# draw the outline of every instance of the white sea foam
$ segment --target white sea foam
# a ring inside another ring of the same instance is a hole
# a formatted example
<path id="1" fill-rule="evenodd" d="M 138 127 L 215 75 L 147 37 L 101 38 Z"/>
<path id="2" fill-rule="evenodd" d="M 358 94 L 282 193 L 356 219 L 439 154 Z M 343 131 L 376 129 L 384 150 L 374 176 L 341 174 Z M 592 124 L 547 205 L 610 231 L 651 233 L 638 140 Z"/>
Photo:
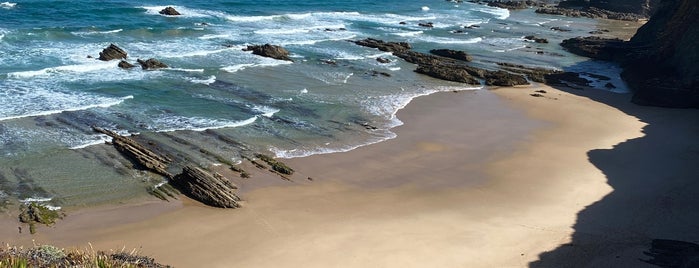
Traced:
<path id="1" fill-rule="evenodd" d="M 69 111 L 77 111 L 98 108 L 106 108 L 120 104 L 129 99 L 133 99 L 132 95 L 120 98 L 97 98 L 100 102 L 78 106 L 69 106 L 64 108 L 36 111 L 30 111 L 17 115 L 10 115 L 4 116 L 0 113 L 0 121 L 10 120 L 19 118 L 41 116 L 56 114 Z M 51 96 L 67 99 L 68 104 L 58 103 L 52 106 L 59 106 L 70 105 L 70 102 L 76 102 L 81 103 L 86 101 L 82 98 L 88 98 L 90 97 L 79 95 L 70 95 L 58 93 L 53 93 Z M 9 110 L 1 110 L 1 112 L 5 112 Z M 50 100 L 54 100 L 51 98 L 44 98 Z M 13 112 L 13 109 L 9 109 L 10 112 Z M 72 99 L 77 98 L 78 100 Z"/>
<path id="2" fill-rule="evenodd" d="M 169 132 L 182 130 L 203 131 L 210 129 L 230 128 L 239 127 L 251 124 L 257 120 L 258 116 L 254 116 L 244 120 L 238 121 L 234 121 L 219 119 L 214 119 L 198 117 L 185 117 L 172 115 L 154 119 L 156 126 L 156 132 Z"/>
<path id="3" fill-rule="evenodd" d="M 195 69 L 177 68 L 168 68 L 164 70 L 168 70 L 177 71 L 186 72 L 190 72 L 203 73 L 204 71 L 204 69 Z"/>
<path id="4" fill-rule="evenodd" d="M 250 63 L 238 64 L 225 67 L 221 68 L 221 70 L 232 73 L 248 68 L 253 67 L 270 67 L 282 65 L 292 64 L 294 62 L 280 60 L 276 60 L 268 58 L 256 58 L 258 61 L 258 63 Z"/>
<path id="5" fill-rule="evenodd" d="M 9 78 L 29 78 L 37 76 L 49 76 L 53 74 L 68 73 L 83 73 L 92 72 L 100 70 L 109 69 L 115 68 L 118 63 L 114 61 L 111 62 L 96 61 L 86 64 L 67 65 L 63 66 L 45 68 L 40 70 L 30 71 L 26 71 L 12 72 L 7 74 Z"/>
<path id="6" fill-rule="evenodd" d="M 399 36 L 407 37 L 411 36 L 415 36 L 425 33 L 422 31 L 411 31 L 407 32 L 399 32 L 391 33 L 391 34 Z"/>
<path id="7" fill-rule="evenodd" d="M 301 90 L 300 93 L 300 94 L 304 94 L 308 93 L 308 89 L 306 88 L 305 88 Z"/>
<path id="8" fill-rule="evenodd" d="M 94 138 L 81 144 L 70 147 L 69 149 L 73 150 L 82 149 L 91 146 L 96 145 L 103 144 L 107 142 L 111 142 L 112 138 L 106 135 L 95 135 Z"/>
<path id="9" fill-rule="evenodd" d="M 197 38 L 200 39 L 205 40 L 214 39 L 221 39 L 230 37 L 230 35 L 228 34 L 206 34 L 208 35 L 204 35 Z"/>
<path id="10" fill-rule="evenodd" d="M 216 76 L 212 75 L 210 77 L 206 79 L 202 79 L 190 78 L 189 81 L 193 83 L 195 83 L 209 85 L 215 82 L 216 80 Z"/>
<path id="11" fill-rule="evenodd" d="M 188 8 L 183 6 L 169 5 L 171 6 L 143 6 L 139 7 L 146 10 L 146 14 L 173 17 L 197 18 L 202 17 L 225 17 L 229 15 L 218 11 L 214 11 L 197 9 Z M 174 16 L 159 14 L 160 11 L 167 7 L 172 7 L 176 9 L 181 15 Z"/>
<path id="12" fill-rule="evenodd" d="M 280 111 L 279 109 L 266 106 L 264 106 L 254 105 L 252 109 L 258 112 L 260 112 L 262 116 L 270 118 L 271 117 L 276 113 Z"/>
<path id="13" fill-rule="evenodd" d="M 473 9 L 475 10 L 493 15 L 497 18 L 502 20 L 507 19 L 510 15 L 510 13 L 508 9 L 493 7 L 489 7 L 485 6 L 483 7 L 478 7 Z"/>
<path id="14" fill-rule="evenodd" d="M 0 7 L 5 9 L 9 9 L 14 8 L 17 4 L 18 3 L 8 2 L 2 2 L 1 4 L 0 2 Z"/>
<path id="15" fill-rule="evenodd" d="M 52 200 L 52 198 L 50 197 L 30 197 L 32 198 L 27 198 L 19 200 L 22 203 L 27 203 L 40 202 L 38 203 L 44 202 L 48 202 Z"/>
<path id="16" fill-rule="evenodd" d="M 420 9 L 423 11 L 428 11 L 431 9 L 427 6 L 424 6 Z"/>
<path id="17" fill-rule="evenodd" d="M 85 31 L 75 32 L 71 32 L 71 34 L 79 36 L 94 35 L 103 34 L 107 34 L 118 33 L 123 31 L 123 29 L 114 29 L 116 30 L 100 31 Z"/>
<path id="18" fill-rule="evenodd" d="M 471 44 L 480 42 L 484 39 L 480 37 L 471 38 L 467 39 L 451 38 L 443 37 L 421 36 L 423 37 L 418 37 L 416 40 L 433 43 L 444 44 Z"/>

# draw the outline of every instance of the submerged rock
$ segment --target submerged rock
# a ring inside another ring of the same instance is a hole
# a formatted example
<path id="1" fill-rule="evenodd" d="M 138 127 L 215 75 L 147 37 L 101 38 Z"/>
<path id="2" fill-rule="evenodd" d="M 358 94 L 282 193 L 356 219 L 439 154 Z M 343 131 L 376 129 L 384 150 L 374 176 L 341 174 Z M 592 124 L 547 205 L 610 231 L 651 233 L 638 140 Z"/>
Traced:
<path id="1" fill-rule="evenodd" d="M 129 69 L 135 67 L 136 67 L 136 66 L 124 60 L 121 60 L 118 65 L 118 67 L 125 69 Z"/>
<path id="2" fill-rule="evenodd" d="M 410 43 L 402 42 L 385 42 L 381 40 L 370 38 L 361 40 L 351 41 L 358 45 L 372 48 L 376 48 L 382 51 L 389 52 L 394 52 L 405 51 L 411 49 Z"/>
<path id="3" fill-rule="evenodd" d="M 524 37 L 526 38 L 524 39 L 528 40 L 533 41 L 537 43 L 549 43 L 547 39 L 545 38 L 539 38 L 533 35 L 529 35 Z"/>
<path id="4" fill-rule="evenodd" d="M 107 48 L 103 49 L 103 51 L 99 53 L 99 60 L 105 61 L 109 61 L 115 59 L 126 59 L 127 55 L 127 52 L 117 46 L 113 44 L 110 44 Z"/>
<path id="5" fill-rule="evenodd" d="M 419 65 L 415 72 L 427 75 L 436 78 L 444 80 L 465 83 L 473 85 L 480 85 L 480 83 L 477 79 L 470 75 L 467 71 L 463 69 L 453 68 L 449 66 Z"/>
<path id="6" fill-rule="evenodd" d="M 141 65 L 142 69 L 147 70 L 158 69 L 163 68 L 167 68 L 169 67 L 165 64 L 153 58 L 151 58 L 145 61 L 140 59 L 137 60 L 137 62 Z"/>
<path id="7" fill-rule="evenodd" d="M 289 56 L 290 53 L 287 50 L 280 46 L 268 44 L 263 45 L 252 45 L 248 46 L 242 51 L 252 51 L 253 54 L 265 57 L 273 58 L 278 60 L 293 61 Z"/>
<path id="8" fill-rule="evenodd" d="M 159 14 L 167 15 L 172 16 L 182 15 L 176 9 L 170 6 L 167 7 L 163 9 L 164 10 L 159 11 Z"/>

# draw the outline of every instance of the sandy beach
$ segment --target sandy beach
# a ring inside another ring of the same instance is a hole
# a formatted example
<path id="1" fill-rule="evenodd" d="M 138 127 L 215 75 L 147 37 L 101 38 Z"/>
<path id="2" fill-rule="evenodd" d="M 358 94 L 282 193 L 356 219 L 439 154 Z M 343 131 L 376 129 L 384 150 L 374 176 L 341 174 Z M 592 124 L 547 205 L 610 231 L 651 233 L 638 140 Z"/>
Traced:
<path id="1" fill-rule="evenodd" d="M 628 169 L 636 163 L 601 168 L 589 152 L 614 150 L 620 144 L 642 139 L 646 125 L 639 115 L 664 118 L 675 127 L 675 136 L 652 150 L 658 156 L 676 155 L 672 158 L 650 158 L 658 168 L 671 167 L 673 178 L 665 186 L 648 188 L 620 201 L 627 214 L 639 216 L 638 211 L 663 211 L 668 204 L 651 200 L 681 186 L 685 187 L 676 200 L 691 198 L 697 187 L 690 180 L 698 169 L 689 162 L 696 158 L 697 144 L 690 141 L 697 136 L 697 111 L 641 107 L 628 103 L 628 95 L 589 90 L 570 93 L 540 85 L 530 87 L 441 93 L 417 98 L 397 114 L 405 125 L 395 128 L 398 138 L 347 152 L 285 160 L 298 171 L 291 182 L 259 173 L 241 184 L 245 207 L 234 210 L 223 210 L 206 207 L 188 200 L 168 203 L 147 201 L 142 204 L 78 210 L 54 226 L 40 229 L 38 235 L 18 234 L 16 227 L 2 229 L 3 242 L 26 244 L 47 243 L 68 247 L 92 245 L 96 249 L 136 249 L 160 262 L 180 267 L 277 267 L 281 266 L 330 267 L 525 267 L 578 267 L 595 263 L 594 267 L 645 267 L 639 259 L 652 238 L 669 238 L 696 241 L 696 233 L 686 232 L 696 227 L 697 215 L 690 206 L 673 205 L 672 214 L 694 225 L 662 224 L 665 219 L 647 215 L 627 221 L 610 221 L 606 218 L 591 219 L 596 223 L 579 230 L 578 214 L 593 204 L 618 192 L 609 181 L 613 170 Z M 593 237 L 606 237 L 599 243 L 581 243 L 578 255 L 575 249 L 560 253 L 560 247 L 575 241 L 581 232 Z M 609 247 L 604 240 L 627 240 L 629 233 L 636 239 L 622 247 Z M 656 177 L 641 175 L 635 183 L 641 187 Z M 536 90 L 545 90 L 544 97 L 529 96 Z M 9 217 L 2 226 L 13 226 Z"/>

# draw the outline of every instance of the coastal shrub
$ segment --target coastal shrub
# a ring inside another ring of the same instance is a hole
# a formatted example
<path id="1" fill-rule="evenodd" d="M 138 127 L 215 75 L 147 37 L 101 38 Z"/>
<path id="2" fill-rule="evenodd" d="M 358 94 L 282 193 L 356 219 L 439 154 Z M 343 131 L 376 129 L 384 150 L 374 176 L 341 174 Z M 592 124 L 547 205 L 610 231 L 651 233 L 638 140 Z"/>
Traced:
<path id="1" fill-rule="evenodd" d="M 52 267 L 103 267 L 107 268 L 116 267 L 143 267 L 162 268 L 170 266 L 157 263 L 153 258 L 138 255 L 136 251 L 126 252 L 122 250 L 109 254 L 102 251 L 96 251 L 90 247 L 85 250 L 80 250 L 76 249 L 70 250 L 61 249 L 51 245 L 38 245 L 28 249 L 8 245 L 0 249 L 0 268 Z"/>

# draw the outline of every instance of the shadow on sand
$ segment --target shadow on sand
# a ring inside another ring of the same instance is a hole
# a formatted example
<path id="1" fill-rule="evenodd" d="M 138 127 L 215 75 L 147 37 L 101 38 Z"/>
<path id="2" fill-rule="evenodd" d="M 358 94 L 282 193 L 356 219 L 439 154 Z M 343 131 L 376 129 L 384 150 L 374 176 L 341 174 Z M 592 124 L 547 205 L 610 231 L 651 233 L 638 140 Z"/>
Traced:
<path id="1" fill-rule="evenodd" d="M 613 188 L 613 192 L 578 213 L 571 242 L 548 252 L 542 253 L 537 261 L 530 263 L 529 267 L 699 267 L 699 222 L 699 109 L 673 109 L 641 106 L 630 103 L 630 94 L 609 98 L 609 93 L 594 89 L 580 90 L 556 87 L 561 90 L 607 104 L 648 124 L 643 129 L 644 136 L 619 143 L 611 149 L 595 149 L 587 153 L 589 161 L 606 175 L 608 184 Z"/>

